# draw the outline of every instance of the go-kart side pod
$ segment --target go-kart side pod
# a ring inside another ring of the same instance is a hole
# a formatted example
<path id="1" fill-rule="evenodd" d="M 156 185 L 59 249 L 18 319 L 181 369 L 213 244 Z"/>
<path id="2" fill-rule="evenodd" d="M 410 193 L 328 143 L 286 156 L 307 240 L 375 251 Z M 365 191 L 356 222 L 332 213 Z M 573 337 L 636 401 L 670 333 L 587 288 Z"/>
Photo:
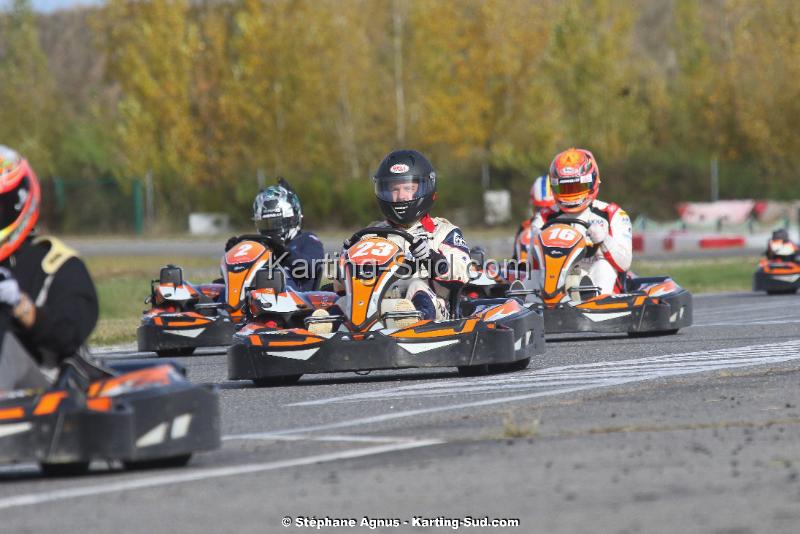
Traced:
<path id="1" fill-rule="evenodd" d="M 778 262 L 761 259 L 758 270 L 754 273 L 753 282 L 753 291 L 764 291 L 768 294 L 780 294 L 795 293 L 800 287 L 800 264 L 793 262 Z"/>
<path id="2" fill-rule="evenodd" d="M 215 387 L 189 383 L 173 366 L 163 364 L 139 369 L 91 383 L 86 394 L 60 389 L 52 389 L 41 393 L 13 392 L 0 399 L 0 462 L 36 461 L 41 464 L 46 474 L 76 474 L 85 471 L 92 460 L 121 461 L 128 467 L 181 465 L 186 463 L 194 452 L 216 449 L 220 446 L 220 428 L 218 395 Z"/>
<path id="3" fill-rule="evenodd" d="M 384 329 L 361 332 L 338 332 L 322 335 L 315 335 L 303 329 L 281 330 L 265 330 L 261 332 L 234 336 L 234 343 L 228 348 L 228 375 L 230 379 L 250 379 L 263 384 L 276 383 L 270 379 L 283 377 L 288 379 L 305 374 L 411 368 L 455 367 L 465 369 L 487 365 L 499 370 L 526 367 L 531 356 L 544 352 L 543 325 L 541 314 L 519 304 L 515 299 L 496 299 L 504 301 L 465 319 L 442 321 L 421 321 L 409 327 L 398 330 Z"/>

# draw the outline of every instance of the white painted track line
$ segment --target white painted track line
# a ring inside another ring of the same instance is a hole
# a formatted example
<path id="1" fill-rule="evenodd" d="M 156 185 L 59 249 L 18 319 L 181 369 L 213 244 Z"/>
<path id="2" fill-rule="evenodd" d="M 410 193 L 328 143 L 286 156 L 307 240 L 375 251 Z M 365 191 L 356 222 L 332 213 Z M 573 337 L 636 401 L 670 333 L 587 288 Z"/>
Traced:
<path id="1" fill-rule="evenodd" d="M 350 459 L 429 446 L 443 442 L 436 440 L 425 440 L 409 441 L 405 440 L 400 442 L 305 457 L 280 461 L 248 464 L 218 468 L 192 470 L 174 474 L 166 474 L 92 485 L 81 486 L 19 495 L 12 497 L 0 499 L 0 510 L 90 496 L 102 495 L 114 492 L 126 491 L 240 475 L 247 475 L 262 472 L 334 461 Z"/>

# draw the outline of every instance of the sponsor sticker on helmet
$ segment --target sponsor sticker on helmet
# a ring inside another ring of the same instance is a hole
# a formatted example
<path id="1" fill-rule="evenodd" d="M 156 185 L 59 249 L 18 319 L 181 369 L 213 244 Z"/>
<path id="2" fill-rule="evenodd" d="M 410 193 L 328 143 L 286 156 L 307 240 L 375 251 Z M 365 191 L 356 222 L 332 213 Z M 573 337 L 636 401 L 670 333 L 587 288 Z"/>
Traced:
<path id="1" fill-rule="evenodd" d="M 395 174 L 400 174 L 407 173 L 410 169 L 408 165 L 404 164 L 396 164 L 391 166 L 390 171 L 391 172 Z"/>

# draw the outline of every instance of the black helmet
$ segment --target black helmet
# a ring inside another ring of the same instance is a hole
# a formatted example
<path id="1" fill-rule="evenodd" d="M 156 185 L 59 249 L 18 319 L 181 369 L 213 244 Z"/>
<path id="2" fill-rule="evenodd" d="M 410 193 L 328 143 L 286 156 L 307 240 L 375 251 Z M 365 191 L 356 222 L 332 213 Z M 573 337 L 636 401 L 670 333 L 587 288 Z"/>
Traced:
<path id="1" fill-rule="evenodd" d="M 789 241 L 789 235 L 787 229 L 781 228 L 773 231 L 771 239 L 772 240 Z"/>
<path id="2" fill-rule="evenodd" d="M 299 233 L 303 217 L 299 197 L 283 178 L 279 178 L 278 185 L 268 187 L 260 192 L 256 197 L 253 204 L 253 220 L 260 234 L 267 236 L 284 244 L 290 241 Z"/>
<path id="3" fill-rule="evenodd" d="M 376 196 L 383 215 L 391 222 L 401 225 L 411 225 L 420 219 L 428 213 L 434 202 L 436 187 L 436 174 L 430 161 L 419 152 L 412 150 L 399 150 L 392 152 L 385 157 L 379 166 L 373 177 Z M 404 190 L 402 186 L 411 186 Z"/>

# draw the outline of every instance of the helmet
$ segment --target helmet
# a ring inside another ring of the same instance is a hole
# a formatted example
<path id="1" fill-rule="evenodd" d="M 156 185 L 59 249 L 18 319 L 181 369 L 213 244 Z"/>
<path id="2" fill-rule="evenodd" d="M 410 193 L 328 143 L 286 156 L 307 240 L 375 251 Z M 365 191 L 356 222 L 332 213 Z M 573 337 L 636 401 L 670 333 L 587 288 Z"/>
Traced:
<path id="1" fill-rule="evenodd" d="M 571 148 L 556 155 L 550 167 L 549 176 L 552 189 L 556 203 L 561 211 L 569 213 L 576 213 L 584 210 L 597 196 L 600 182 L 599 171 L 595 158 L 589 150 Z"/>
<path id="2" fill-rule="evenodd" d="M 427 214 L 432 206 L 435 198 L 436 186 L 436 174 L 430 161 L 419 152 L 412 150 L 398 150 L 390 153 L 383 159 L 373 177 L 375 192 L 382 213 L 391 222 L 401 225 L 411 225 Z"/>
<path id="3" fill-rule="evenodd" d="M 789 235 L 787 230 L 783 228 L 772 231 L 771 240 L 778 241 L 789 241 Z"/>
<path id="4" fill-rule="evenodd" d="M 531 187 L 530 196 L 531 204 L 535 209 L 539 209 L 552 206 L 555 204 L 550 183 L 547 176 L 538 176 Z"/>
<path id="5" fill-rule="evenodd" d="M 40 188 L 38 180 L 28 162 L 15 151 L 0 144 L 0 261 L 4 260 L 16 251 L 34 227 L 38 219 L 40 208 Z"/>
<path id="6" fill-rule="evenodd" d="M 299 197 L 283 178 L 279 178 L 278 185 L 271 186 L 259 192 L 253 203 L 253 220 L 260 234 L 276 240 L 284 244 L 293 239 L 300 231 L 303 216 Z"/>

